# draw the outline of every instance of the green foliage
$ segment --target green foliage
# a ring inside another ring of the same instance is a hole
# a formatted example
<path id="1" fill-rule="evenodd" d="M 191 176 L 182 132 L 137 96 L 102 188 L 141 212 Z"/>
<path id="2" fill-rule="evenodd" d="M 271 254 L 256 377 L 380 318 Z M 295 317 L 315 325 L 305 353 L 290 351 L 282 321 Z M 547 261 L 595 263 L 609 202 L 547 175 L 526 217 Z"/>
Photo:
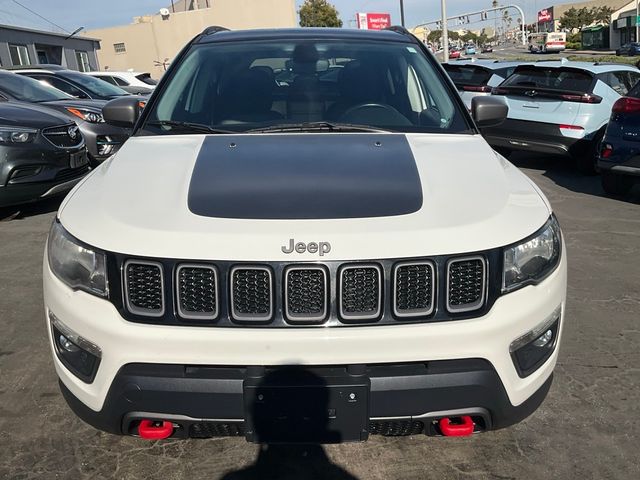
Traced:
<path id="1" fill-rule="evenodd" d="M 565 12 L 560 19 L 560 25 L 562 28 L 570 31 L 578 29 L 578 30 L 595 23 L 606 25 L 610 23 L 611 14 L 613 13 L 613 9 L 607 6 L 602 6 L 600 7 L 584 8 L 576 9 L 574 6 Z"/>
<path id="2" fill-rule="evenodd" d="M 438 42 L 442 36 L 442 31 L 440 30 L 433 30 L 428 34 L 427 39 L 430 42 Z"/>
<path id="3" fill-rule="evenodd" d="M 342 27 L 343 24 L 339 17 L 339 14 L 336 8 L 326 0 L 306 0 L 299 10 L 300 22 L 300 27 Z"/>
<path id="4" fill-rule="evenodd" d="M 580 41 L 576 42 L 572 42 L 568 41 L 566 43 L 566 48 L 569 49 L 573 49 L 578 50 L 582 48 L 582 44 Z"/>

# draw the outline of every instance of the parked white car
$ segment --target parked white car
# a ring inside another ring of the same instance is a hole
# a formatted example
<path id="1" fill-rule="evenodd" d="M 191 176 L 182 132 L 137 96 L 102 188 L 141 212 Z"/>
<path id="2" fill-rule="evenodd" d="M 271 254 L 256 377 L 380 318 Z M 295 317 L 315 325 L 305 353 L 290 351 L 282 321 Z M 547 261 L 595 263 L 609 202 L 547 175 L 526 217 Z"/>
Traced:
<path id="1" fill-rule="evenodd" d="M 94 71 L 92 72 L 86 72 L 87 74 L 100 79 L 117 86 L 133 94 L 148 94 L 152 92 L 158 82 L 151 77 L 150 73 L 130 71 Z"/>

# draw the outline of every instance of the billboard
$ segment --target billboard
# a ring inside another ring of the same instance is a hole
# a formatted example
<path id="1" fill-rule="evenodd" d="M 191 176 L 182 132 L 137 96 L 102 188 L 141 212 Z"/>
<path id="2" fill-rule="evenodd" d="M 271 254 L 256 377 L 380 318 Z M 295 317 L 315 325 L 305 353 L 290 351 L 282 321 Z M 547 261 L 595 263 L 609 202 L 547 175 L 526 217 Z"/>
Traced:
<path id="1" fill-rule="evenodd" d="M 390 14 L 386 13 L 356 13 L 358 29 L 379 30 L 387 28 L 391 26 L 391 18 Z"/>
<path id="2" fill-rule="evenodd" d="M 553 8 L 547 8 L 549 9 L 544 9 L 538 12 L 538 23 L 544 23 L 553 21 Z"/>

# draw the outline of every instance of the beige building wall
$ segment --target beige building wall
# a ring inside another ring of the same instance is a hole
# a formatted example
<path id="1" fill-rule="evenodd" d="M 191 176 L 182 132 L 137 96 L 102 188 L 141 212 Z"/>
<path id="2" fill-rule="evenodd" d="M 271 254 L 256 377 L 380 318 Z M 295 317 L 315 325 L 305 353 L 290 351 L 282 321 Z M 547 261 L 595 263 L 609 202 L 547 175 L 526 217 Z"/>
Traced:
<path id="1" fill-rule="evenodd" d="M 101 70 L 122 71 L 131 69 L 143 72 L 150 72 L 154 78 L 159 78 L 166 68 L 161 63 L 169 63 L 184 45 L 208 26 L 217 25 L 232 29 L 281 28 L 297 26 L 297 15 L 295 7 L 295 0 L 210 0 L 210 7 L 187 11 L 180 11 L 177 7 L 175 12 L 163 17 L 159 14 L 135 17 L 134 23 L 127 25 L 87 31 L 86 36 L 101 39 L 101 47 L 98 51 L 98 58 Z M 117 53 L 114 45 L 124 43 L 125 52 Z"/>

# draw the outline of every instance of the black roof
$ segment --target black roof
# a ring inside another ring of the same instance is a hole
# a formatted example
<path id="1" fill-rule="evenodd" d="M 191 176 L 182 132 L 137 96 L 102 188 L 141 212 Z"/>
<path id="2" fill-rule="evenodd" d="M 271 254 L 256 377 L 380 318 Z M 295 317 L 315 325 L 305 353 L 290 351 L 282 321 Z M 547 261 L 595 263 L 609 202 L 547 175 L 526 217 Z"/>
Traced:
<path id="1" fill-rule="evenodd" d="M 270 29 L 238 30 L 234 31 L 211 27 L 203 32 L 203 34 L 194 42 L 199 44 L 206 43 L 234 41 L 245 41 L 291 39 L 343 40 L 368 40 L 390 42 L 414 42 L 414 38 L 406 34 L 400 33 L 396 30 L 365 30 L 334 28 L 304 28 Z"/>

